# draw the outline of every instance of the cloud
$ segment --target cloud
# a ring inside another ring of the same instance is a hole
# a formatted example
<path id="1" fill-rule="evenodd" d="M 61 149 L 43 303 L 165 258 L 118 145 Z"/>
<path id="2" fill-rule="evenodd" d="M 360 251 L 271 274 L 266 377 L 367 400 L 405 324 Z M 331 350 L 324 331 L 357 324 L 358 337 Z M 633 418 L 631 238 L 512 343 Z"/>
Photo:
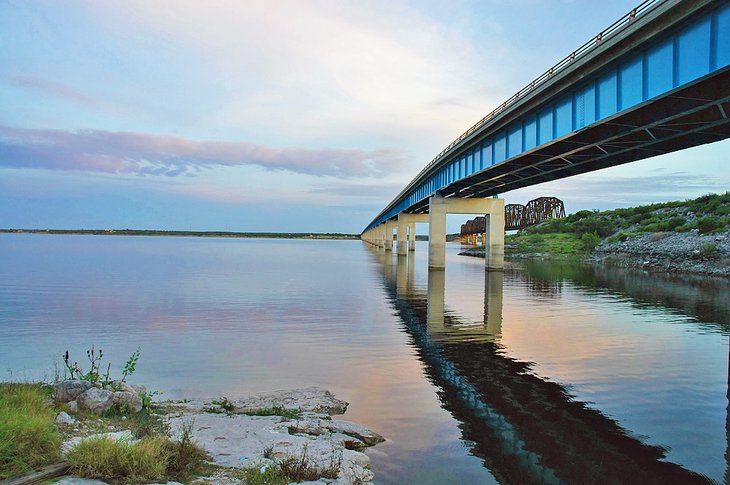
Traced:
<path id="1" fill-rule="evenodd" d="M 319 184 L 312 187 L 311 192 L 350 197 L 371 198 L 382 200 L 394 198 L 402 189 L 407 183 L 402 183 L 335 183 Z"/>
<path id="2" fill-rule="evenodd" d="M 452 19 L 434 18 L 417 2 L 399 1 L 370 4 L 354 1 L 333 2 L 316 0 L 304 2 L 294 0 L 202 3 L 192 0 L 131 1 L 123 3 L 89 3 L 96 20 L 120 38 L 151 37 L 158 44 L 186 54 L 186 69 L 177 71 L 176 85 L 186 86 L 186 94 L 194 92 L 209 105 L 192 120 L 184 112 L 180 121 L 257 133 L 273 130 L 280 136 L 308 141 L 339 136 L 358 139 L 361 145 L 384 139 L 426 147 L 426 153 L 437 152 L 501 101 L 502 71 L 489 67 L 495 52 L 501 50 L 500 37 L 490 37 L 488 56 Z"/>
<path id="3" fill-rule="evenodd" d="M 407 164 L 408 158 L 402 152 L 392 149 L 365 150 L 361 149 L 339 149 L 277 148 L 259 144 L 225 141 L 196 141 L 180 137 L 128 132 L 112 132 L 96 130 L 75 131 L 55 130 L 37 130 L 0 126 L 0 167 L 31 168 L 54 170 L 75 170 L 95 172 L 176 177 L 182 175 L 194 175 L 202 169 L 245 165 L 256 166 L 273 171 L 283 171 L 316 176 L 353 177 L 381 177 L 398 171 Z"/>
<path id="4" fill-rule="evenodd" d="M 93 108 L 108 107 L 109 105 L 106 101 L 89 95 L 66 85 L 56 82 L 32 76 L 24 75 L 15 75 L 7 78 L 11 85 L 24 89 L 29 89 L 44 94 L 82 104 Z"/>

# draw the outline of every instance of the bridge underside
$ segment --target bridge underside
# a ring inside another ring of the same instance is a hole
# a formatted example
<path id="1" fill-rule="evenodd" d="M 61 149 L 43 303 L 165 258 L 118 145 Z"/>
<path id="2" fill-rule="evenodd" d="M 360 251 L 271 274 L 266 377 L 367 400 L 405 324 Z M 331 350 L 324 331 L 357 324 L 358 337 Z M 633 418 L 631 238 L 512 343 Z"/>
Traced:
<path id="1" fill-rule="evenodd" d="M 440 190 L 442 197 L 487 197 L 520 188 L 622 164 L 724 139 L 730 137 L 730 98 L 727 87 L 730 83 L 730 68 L 726 68 L 673 91 L 576 132 L 490 167 L 445 187 Z M 406 212 L 425 213 L 429 208 L 429 198 L 425 198 L 408 208 Z"/>

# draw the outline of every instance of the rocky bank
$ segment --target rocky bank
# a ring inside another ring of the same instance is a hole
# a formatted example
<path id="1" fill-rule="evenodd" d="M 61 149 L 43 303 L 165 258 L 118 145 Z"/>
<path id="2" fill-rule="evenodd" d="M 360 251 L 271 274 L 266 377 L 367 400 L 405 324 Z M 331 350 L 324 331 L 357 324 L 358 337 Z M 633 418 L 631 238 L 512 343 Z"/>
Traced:
<path id="1" fill-rule="evenodd" d="M 615 266 L 674 272 L 681 272 L 730 277 L 730 233 L 710 234 L 702 235 L 695 231 L 685 233 L 669 232 L 660 232 L 631 237 L 623 241 L 610 243 L 604 240 L 587 259 L 587 261 Z"/>
<path id="2" fill-rule="evenodd" d="M 212 476 L 202 477 L 200 483 L 213 484 L 241 483 L 233 471 L 253 467 L 264 470 L 288 458 L 305 459 L 314 467 L 336 471 L 337 478 L 323 478 L 311 483 L 348 485 L 372 483 L 373 477 L 368 456 L 361 451 L 385 440 L 382 436 L 355 423 L 331 417 L 346 413 L 348 403 L 338 399 L 329 391 L 314 387 L 300 389 L 286 390 L 255 394 L 235 399 L 201 399 L 177 401 L 163 401 L 156 404 L 156 408 L 168 425 L 172 438 L 178 438 L 184 427 L 191 428 L 194 440 L 207 451 L 218 470 Z M 78 381 L 66 381 L 56 385 L 55 397 L 58 402 L 73 402 L 87 412 L 99 414 L 115 402 L 115 392 L 110 396 L 96 388 L 90 388 Z M 63 445 L 64 453 L 87 437 L 101 434 L 116 440 L 134 441 L 131 431 L 120 429 L 99 430 L 97 421 L 91 427 L 63 411 L 57 418 L 58 425 L 65 428 L 69 437 Z M 99 485 L 104 483 L 97 480 L 87 480 L 76 477 L 65 477 L 59 482 L 63 485 Z"/>
<path id="3" fill-rule="evenodd" d="M 608 239 L 603 240 L 591 253 L 584 256 L 585 262 L 617 267 L 638 268 L 654 271 L 697 274 L 725 277 L 730 277 L 730 232 L 702 235 L 695 230 L 684 233 L 672 232 L 657 232 L 633 236 L 621 241 L 612 242 Z M 511 253 L 507 257 L 513 259 L 549 257 L 555 256 L 548 253 Z M 483 247 L 474 247 L 459 253 L 459 255 L 484 258 L 485 254 Z"/>

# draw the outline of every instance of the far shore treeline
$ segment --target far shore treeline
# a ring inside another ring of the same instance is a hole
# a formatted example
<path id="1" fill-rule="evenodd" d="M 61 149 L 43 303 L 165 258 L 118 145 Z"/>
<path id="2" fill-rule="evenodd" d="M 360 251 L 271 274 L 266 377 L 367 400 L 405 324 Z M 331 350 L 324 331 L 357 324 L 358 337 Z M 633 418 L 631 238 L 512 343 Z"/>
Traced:
<path id="1" fill-rule="evenodd" d="M 92 235 L 115 236 L 164 236 L 232 238 L 271 238 L 294 239 L 360 239 L 360 234 L 332 233 L 285 233 L 263 232 L 240 232 L 218 231 L 169 231 L 165 230 L 105 229 L 101 230 L 97 229 L 16 229 L 12 228 L 0 229 L 0 233 L 22 233 L 68 235 Z"/>

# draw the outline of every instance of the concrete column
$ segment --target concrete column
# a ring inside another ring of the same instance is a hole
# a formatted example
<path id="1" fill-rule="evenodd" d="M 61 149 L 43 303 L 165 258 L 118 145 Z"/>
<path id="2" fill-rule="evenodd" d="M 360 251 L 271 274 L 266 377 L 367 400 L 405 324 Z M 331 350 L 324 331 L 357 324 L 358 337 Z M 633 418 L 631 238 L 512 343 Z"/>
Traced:
<path id="1" fill-rule="evenodd" d="M 429 261 L 428 266 L 429 270 L 445 270 L 446 225 L 447 205 L 446 200 L 439 195 L 435 195 L 429 199 Z"/>
<path id="2" fill-rule="evenodd" d="M 440 270 L 445 269 L 445 247 L 446 213 L 463 214 L 480 214 L 486 216 L 488 238 L 485 242 L 487 257 L 485 257 L 485 266 L 490 270 L 503 270 L 504 250 L 504 200 L 496 198 L 451 198 L 445 199 L 438 195 L 434 195 L 429 201 L 429 269 Z"/>
<path id="3" fill-rule="evenodd" d="M 399 214 L 397 222 L 397 255 L 406 255 L 408 250 L 407 243 L 407 230 L 408 226 L 407 221 L 407 217 L 404 217 L 404 214 Z"/>
<path id="4" fill-rule="evenodd" d="M 485 266 L 490 271 L 503 271 L 504 267 L 504 241 L 505 233 L 504 229 L 505 225 L 504 211 L 503 209 L 504 203 L 503 199 L 492 199 L 493 200 L 502 200 L 502 210 L 489 213 L 486 218 L 487 228 L 487 232 L 485 242 Z"/>
<path id="5" fill-rule="evenodd" d="M 384 224 L 380 224 L 376 229 L 377 233 L 377 246 L 380 248 L 384 248 L 385 244 L 384 240 L 385 230 Z"/>
<path id="6" fill-rule="evenodd" d="M 409 223 L 408 225 L 409 239 L 409 251 L 415 251 L 416 235 L 416 224 L 414 223 Z"/>
<path id="7" fill-rule="evenodd" d="M 393 232 L 396 226 L 396 221 L 388 220 L 384 223 L 385 229 L 385 251 L 392 251 L 393 247 Z"/>

